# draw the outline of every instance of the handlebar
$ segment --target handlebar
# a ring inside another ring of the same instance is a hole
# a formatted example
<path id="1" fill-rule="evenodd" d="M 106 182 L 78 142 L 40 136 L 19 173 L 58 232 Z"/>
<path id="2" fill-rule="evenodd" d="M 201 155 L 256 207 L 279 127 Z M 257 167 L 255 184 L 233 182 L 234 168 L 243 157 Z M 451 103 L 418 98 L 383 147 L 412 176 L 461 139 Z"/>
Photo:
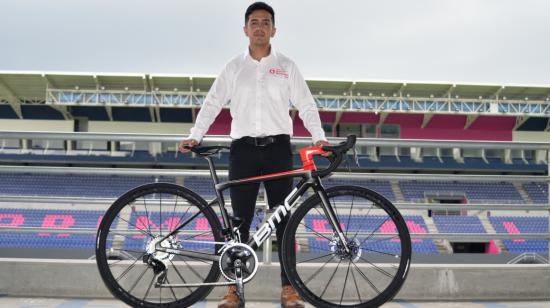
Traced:
<path id="1" fill-rule="evenodd" d="M 320 147 L 321 150 L 332 153 L 333 155 L 325 157 L 331 161 L 329 165 L 326 169 L 315 171 L 319 177 L 324 177 L 328 175 L 334 171 L 341 163 L 345 154 L 346 154 L 348 150 L 354 147 L 356 142 L 356 135 L 349 135 L 346 140 L 336 145 L 332 146 L 329 145 Z M 216 154 L 220 151 L 224 149 L 230 149 L 226 146 L 199 146 L 201 145 L 192 147 L 185 146 L 186 149 L 201 156 L 205 157 Z"/>
<path id="2" fill-rule="evenodd" d="M 324 151 L 333 153 L 333 156 L 328 156 L 329 162 L 330 160 L 330 165 L 325 169 L 317 171 L 317 175 L 320 177 L 324 177 L 333 172 L 341 163 L 345 154 L 346 154 L 348 150 L 354 147 L 356 142 L 356 135 L 348 135 L 346 141 L 342 142 L 337 145 L 333 146 L 323 146 L 320 148 Z"/>

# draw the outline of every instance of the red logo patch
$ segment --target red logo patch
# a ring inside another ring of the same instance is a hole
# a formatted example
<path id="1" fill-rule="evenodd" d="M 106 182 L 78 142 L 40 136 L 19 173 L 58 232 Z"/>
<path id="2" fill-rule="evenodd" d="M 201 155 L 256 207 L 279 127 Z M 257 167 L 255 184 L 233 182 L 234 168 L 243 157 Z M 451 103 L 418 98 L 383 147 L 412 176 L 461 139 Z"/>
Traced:
<path id="1" fill-rule="evenodd" d="M 280 77 L 288 78 L 288 72 L 282 69 L 278 68 L 272 68 L 268 70 L 271 75 L 281 76 Z"/>

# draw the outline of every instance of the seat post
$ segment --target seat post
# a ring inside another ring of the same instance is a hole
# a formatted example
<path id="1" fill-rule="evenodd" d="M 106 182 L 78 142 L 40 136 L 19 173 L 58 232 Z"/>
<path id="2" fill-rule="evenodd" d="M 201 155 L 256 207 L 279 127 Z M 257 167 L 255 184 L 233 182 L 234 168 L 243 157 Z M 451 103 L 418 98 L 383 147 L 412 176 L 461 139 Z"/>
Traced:
<path id="1" fill-rule="evenodd" d="M 207 157 L 203 157 L 207 160 L 209 167 L 211 175 L 214 185 L 218 184 L 219 182 L 219 181 L 215 167 L 214 162 L 213 162 L 211 157 L 209 156 L 205 156 Z"/>

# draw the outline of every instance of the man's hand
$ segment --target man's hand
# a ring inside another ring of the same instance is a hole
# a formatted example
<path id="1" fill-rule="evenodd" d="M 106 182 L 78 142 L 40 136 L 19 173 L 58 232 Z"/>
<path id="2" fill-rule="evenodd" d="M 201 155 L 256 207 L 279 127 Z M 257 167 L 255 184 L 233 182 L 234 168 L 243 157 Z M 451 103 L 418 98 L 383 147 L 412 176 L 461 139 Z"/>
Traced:
<path id="1" fill-rule="evenodd" d="M 199 143 L 197 140 L 193 139 L 185 139 L 181 141 L 178 148 L 181 153 L 187 153 L 190 151 L 187 147 L 191 148 L 199 144 Z"/>
<path id="2" fill-rule="evenodd" d="M 317 147 L 328 146 L 329 144 L 329 142 L 324 140 L 320 140 L 315 143 L 316 148 Z M 327 152 L 321 155 L 325 157 L 332 155 L 332 153 L 331 152 Z"/>

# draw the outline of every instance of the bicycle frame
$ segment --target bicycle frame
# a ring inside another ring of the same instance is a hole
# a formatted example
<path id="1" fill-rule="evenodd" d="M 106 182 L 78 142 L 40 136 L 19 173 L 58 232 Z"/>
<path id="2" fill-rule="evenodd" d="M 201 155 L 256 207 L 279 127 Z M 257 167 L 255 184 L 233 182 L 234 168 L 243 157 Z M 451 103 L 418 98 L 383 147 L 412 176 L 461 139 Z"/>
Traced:
<path id="1" fill-rule="evenodd" d="M 300 154 L 303 164 L 303 168 L 277 173 L 229 181 L 220 183 L 211 157 L 206 156 L 214 186 L 222 218 L 223 234 L 230 236 L 231 239 L 235 239 L 235 235 L 232 222 L 228 215 L 223 196 L 223 191 L 230 187 L 276 179 L 292 177 L 301 177 L 302 179 L 284 200 L 283 204 L 277 206 L 274 212 L 268 217 L 266 221 L 251 238 L 246 244 L 250 246 L 254 250 L 260 247 L 271 235 L 278 225 L 288 215 L 299 199 L 309 188 L 313 188 L 314 192 L 319 196 L 322 203 L 323 210 L 330 223 L 337 232 L 338 237 L 347 250 L 344 234 L 337 220 L 335 212 L 322 185 L 312 156 L 325 153 L 321 148 L 317 147 L 305 148 L 300 150 Z M 173 249 L 164 249 L 157 247 L 158 250 L 185 255 L 192 257 L 217 261 L 218 257 L 214 255 L 195 252 L 174 251 Z M 184 223 L 164 237 L 160 242 L 176 234 L 176 233 L 187 224 Z M 190 221 L 202 212 L 199 212 L 187 220 Z"/>

